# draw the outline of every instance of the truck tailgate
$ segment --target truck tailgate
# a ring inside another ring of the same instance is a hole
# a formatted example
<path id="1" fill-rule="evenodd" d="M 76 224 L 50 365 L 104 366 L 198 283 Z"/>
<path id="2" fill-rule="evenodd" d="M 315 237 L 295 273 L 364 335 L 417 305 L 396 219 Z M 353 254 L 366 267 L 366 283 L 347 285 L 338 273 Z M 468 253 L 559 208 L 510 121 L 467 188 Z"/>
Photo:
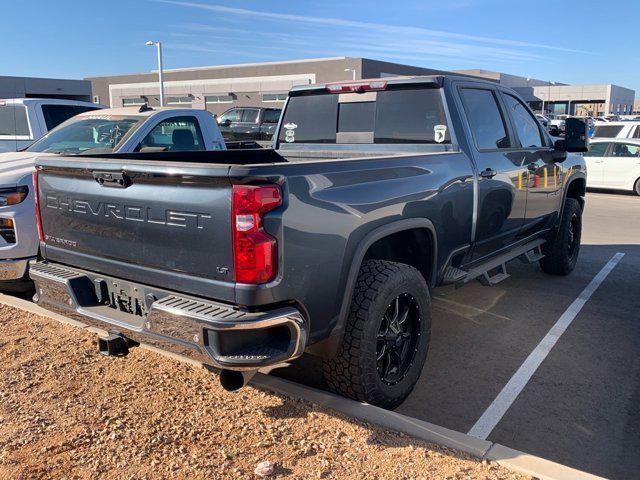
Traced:
<path id="1" fill-rule="evenodd" d="M 228 166 L 222 165 L 179 164 L 167 169 L 167 164 L 141 161 L 57 157 L 53 159 L 42 158 L 37 161 L 40 209 L 45 242 L 43 253 L 46 259 L 143 283 L 156 283 L 172 289 L 233 301 L 233 251 L 231 225 L 231 186 L 228 176 Z"/>

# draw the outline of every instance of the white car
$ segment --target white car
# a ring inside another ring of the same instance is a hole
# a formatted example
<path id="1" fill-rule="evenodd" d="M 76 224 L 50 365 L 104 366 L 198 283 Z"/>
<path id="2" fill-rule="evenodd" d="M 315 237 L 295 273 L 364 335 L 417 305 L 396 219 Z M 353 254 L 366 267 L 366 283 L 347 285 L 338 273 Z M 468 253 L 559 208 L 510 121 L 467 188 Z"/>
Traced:
<path id="1" fill-rule="evenodd" d="M 78 114 L 88 111 L 105 108 L 104 106 L 88 102 L 59 99 L 31 98 L 22 98 L 20 99 L 0 99 L 0 152 L 14 152 L 24 149 L 61 123 Z"/>
<path id="2" fill-rule="evenodd" d="M 564 132 L 566 128 L 566 119 L 570 116 L 565 114 L 557 115 L 550 119 L 548 125 L 549 130 L 556 130 L 560 132 Z"/>
<path id="3" fill-rule="evenodd" d="M 583 154 L 587 165 L 587 187 L 633 191 L 640 196 L 640 139 L 591 139 L 589 151 Z"/>
<path id="4" fill-rule="evenodd" d="M 210 112 L 204 110 L 164 108 L 154 109 L 145 106 L 138 108 L 117 108 L 83 113 L 67 120 L 24 151 L 0 154 L 0 290 L 21 290 L 32 288 L 27 276 L 28 262 L 37 256 L 39 245 L 35 214 L 32 174 L 36 157 L 47 155 L 86 155 L 90 154 L 171 151 L 225 150 L 226 146 L 217 124 Z"/>
<path id="5" fill-rule="evenodd" d="M 615 122 L 609 121 L 607 122 L 596 122 L 594 132 L 592 136 L 594 138 L 640 138 L 640 121 L 617 121 Z"/>

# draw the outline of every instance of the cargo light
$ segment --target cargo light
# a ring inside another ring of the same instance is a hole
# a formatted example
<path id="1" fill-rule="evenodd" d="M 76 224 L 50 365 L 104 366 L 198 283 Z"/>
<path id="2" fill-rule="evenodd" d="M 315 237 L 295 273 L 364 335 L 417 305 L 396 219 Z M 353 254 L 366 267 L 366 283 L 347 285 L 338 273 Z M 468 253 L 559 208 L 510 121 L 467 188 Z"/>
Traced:
<path id="1" fill-rule="evenodd" d="M 35 206 L 35 210 L 37 225 L 39 239 L 41 242 L 44 241 L 44 237 L 42 224 L 42 220 L 40 212 L 39 203 L 40 205 L 39 199 L 38 174 L 38 170 L 34 170 L 32 174 L 33 179 L 34 191 Z"/>
<path id="2" fill-rule="evenodd" d="M 387 82 L 383 80 L 372 80 L 374 81 L 354 82 L 346 82 L 330 83 L 325 86 L 327 90 L 332 93 L 361 93 L 371 91 L 386 90 Z"/>
<path id="3" fill-rule="evenodd" d="M 248 185 L 234 185 L 232 193 L 232 216 L 234 267 L 234 280 L 239 283 L 258 284 L 269 282 L 277 275 L 277 240 L 263 230 L 263 220 L 264 214 L 275 209 L 282 204 L 282 197 L 280 188 L 275 185 L 260 186 Z"/>

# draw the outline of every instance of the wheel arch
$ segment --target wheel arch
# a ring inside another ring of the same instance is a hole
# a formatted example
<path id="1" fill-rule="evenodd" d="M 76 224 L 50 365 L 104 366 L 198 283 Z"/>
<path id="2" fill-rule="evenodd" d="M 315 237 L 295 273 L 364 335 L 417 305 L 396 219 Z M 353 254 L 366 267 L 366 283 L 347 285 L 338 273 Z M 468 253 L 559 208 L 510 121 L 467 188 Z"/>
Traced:
<path id="1" fill-rule="evenodd" d="M 346 279 L 344 291 L 336 324 L 327 339 L 311 346 L 308 350 L 315 354 L 326 356 L 332 356 L 336 351 L 343 332 L 358 274 L 362 263 L 368 259 L 373 257 L 369 255 L 371 248 L 381 244 L 378 242 L 388 239 L 394 240 L 394 236 L 406 234 L 410 232 L 421 232 L 429 238 L 429 253 L 428 258 L 421 258 L 409 264 L 417 268 L 426 280 L 428 287 L 432 288 L 435 284 L 438 270 L 437 263 L 438 254 L 436 229 L 430 220 L 423 218 L 410 218 L 392 222 L 371 230 L 363 238 L 359 240 L 354 250 Z M 429 264 L 428 270 L 415 264 Z M 393 258 L 380 258 L 387 260 L 393 260 Z"/>

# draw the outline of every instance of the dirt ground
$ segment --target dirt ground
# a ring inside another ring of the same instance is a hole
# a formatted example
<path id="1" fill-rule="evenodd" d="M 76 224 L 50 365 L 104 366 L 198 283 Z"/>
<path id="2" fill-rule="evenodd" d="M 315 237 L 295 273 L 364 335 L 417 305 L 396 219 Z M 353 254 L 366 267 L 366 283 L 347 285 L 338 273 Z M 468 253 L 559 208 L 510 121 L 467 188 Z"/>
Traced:
<path id="1" fill-rule="evenodd" d="M 112 479 L 187 479 L 258 478 L 254 471 L 258 463 L 267 460 L 276 466 L 269 478 L 356 478 L 515 479 L 526 478 L 494 465 L 479 462 L 470 456 L 351 420 L 333 412 L 300 400 L 283 397 L 250 387 L 235 393 L 227 393 L 219 386 L 215 374 L 136 347 L 126 358 L 108 358 L 98 354 L 94 336 L 88 332 L 6 306 L 0 306 L 0 478 L 5 479 Z"/>

